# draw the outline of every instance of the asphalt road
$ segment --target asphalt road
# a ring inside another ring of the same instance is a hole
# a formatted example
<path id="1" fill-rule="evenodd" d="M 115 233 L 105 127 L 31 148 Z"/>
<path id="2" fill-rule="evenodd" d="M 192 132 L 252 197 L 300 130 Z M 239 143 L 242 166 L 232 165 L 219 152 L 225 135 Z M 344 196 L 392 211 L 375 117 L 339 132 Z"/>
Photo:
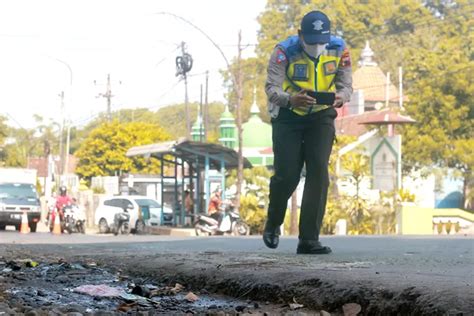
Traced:
<path id="1" fill-rule="evenodd" d="M 97 258 L 114 265 L 119 260 L 121 268 L 128 268 L 136 273 L 144 272 L 162 277 L 178 274 L 182 277 L 199 275 L 212 277 L 209 286 L 233 275 L 238 282 L 255 282 L 256 285 L 271 282 L 280 285 L 313 280 L 318 288 L 320 283 L 335 284 L 348 290 L 354 298 L 360 295 L 360 301 L 371 295 L 379 295 L 369 289 L 383 289 L 401 300 L 408 300 L 415 306 L 437 307 L 436 311 L 453 308 L 474 313 L 474 238 L 467 236 L 410 236 L 345 236 L 323 237 L 321 242 L 332 247 L 333 254 L 325 256 L 295 255 L 297 239 L 283 236 L 279 249 L 275 250 L 265 248 L 260 237 L 210 237 L 206 238 L 155 236 L 68 235 L 54 236 L 44 233 L 22 235 L 8 231 L 0 233 L 0 254 L 8 249 L 30 254 Z M 333 298 L 324 298 L 322 291 L 320 299 L 308 304 L 323 305 Z M 350 294 L 336 291 L 333 296 L 338 298 L 338 304 Z M 366 292 L 357 294 L 360 289 Z"/>

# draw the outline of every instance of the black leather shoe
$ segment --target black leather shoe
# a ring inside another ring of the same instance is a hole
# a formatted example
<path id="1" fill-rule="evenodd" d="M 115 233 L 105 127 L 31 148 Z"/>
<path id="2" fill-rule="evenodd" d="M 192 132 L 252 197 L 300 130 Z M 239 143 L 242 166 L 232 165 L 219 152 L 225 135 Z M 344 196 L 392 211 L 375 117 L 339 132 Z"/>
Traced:
<path id="1" fill-rule="evenodd" d="M 263 239 L 264 243 L 268 248 L 275 249 L 277 248 L 279 243 L 280 228 L 278 225 L 276 228 L 271 226 L 266 222 L 263 234 Z"/>
<path id="2" fill-rule="evenodd" d="M 315 240 L 300 240 L 298 244 L 297 250 L 297 254 L 328 254 L 332 252 L 331 248 L 326 246 L 322 246 L 320 242 Z"/>

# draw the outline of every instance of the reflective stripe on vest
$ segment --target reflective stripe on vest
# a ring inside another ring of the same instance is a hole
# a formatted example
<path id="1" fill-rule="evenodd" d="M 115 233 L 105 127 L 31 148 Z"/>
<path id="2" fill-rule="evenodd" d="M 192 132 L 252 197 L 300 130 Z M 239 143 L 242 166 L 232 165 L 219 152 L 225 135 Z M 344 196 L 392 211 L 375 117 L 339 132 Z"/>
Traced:
<path id="1" fill-rule="evenodd" d="M 303 52 L 296 54 L 290 58 L 286 74 L 286 78 L 283 83 L 282 89 L 293 95 L 302 89 L 320 92 L 335 92 L 334 79 L 336 73 L 338 69 L 339 62 L 341 57 L 341 51 L 330 49 L 332 50 L 325 50 L 319 57 L 319 61 L 316 68 L 316 63 Z M 323 110 L 331 107 L 327 105 L 315 105 L 308 113 L 300 109 L 291 109 L 296 113 L 300 115 L 305 115 Z"/>

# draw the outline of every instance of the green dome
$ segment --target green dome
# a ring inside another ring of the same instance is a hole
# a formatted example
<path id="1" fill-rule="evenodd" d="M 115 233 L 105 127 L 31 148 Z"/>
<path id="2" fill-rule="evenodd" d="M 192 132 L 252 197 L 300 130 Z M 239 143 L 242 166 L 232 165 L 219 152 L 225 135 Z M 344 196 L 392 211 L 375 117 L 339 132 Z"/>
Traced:
<path id="1" fill-rule="evenodd" d="M 226 104 L 225 109 L 220 118 L 219 131 L 219 141 L 223 146 L 234 149 L 237 140 L 236 137 L 236 128 L 235 121 L 232 114 L 229 110 Z"/>
<path id="2" fill-rule="evenodd" d="M 231 112 L 229 111 L 227 105 L 225 108 L 225 111 L 221 114 L 220 118 L 221 122 L 223 120 L 234 120 L 234 118 Z"/>
<path id="3" fill-rule="evenodd" d="M 243 123 L 243 133 L 242 137 L 243 141 L 243 147 L 266 147 L 264 148 L 272 147 L 272 128 L 270 124 L 263 122 L 259 115 L 260 112 L 258 106 L 254 103 L 251 109 L 251 116 L 247 123 Z"/>

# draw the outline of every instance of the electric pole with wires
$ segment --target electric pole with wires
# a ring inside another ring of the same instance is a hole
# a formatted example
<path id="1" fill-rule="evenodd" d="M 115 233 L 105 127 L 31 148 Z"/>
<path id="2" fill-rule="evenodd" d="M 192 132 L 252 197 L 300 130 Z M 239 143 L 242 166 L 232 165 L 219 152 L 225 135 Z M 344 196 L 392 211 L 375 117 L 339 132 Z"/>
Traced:
<path id="1" fill-rule="evenodd" d="M 193 60 L 190 54 L 186 52 L 186 46 L 185 42 L 181 42 L 181 51 L 182 55 L 176 57 L 176 76 L 180 76 L 184 80 L 185 90 L 185 114 L 186 124 L 187 138 L 190 138 L 191 129 L 189 113 L 188 97 L 187 78 L 187 74 L 192 68 L 193 64 Z"/>
<path id="2" fill-rule="evenodd" d="M 111 100 L 114 95 L 112 94 L 111 83 L 110 74 L 107 75 L 106 92 L 104 93 L 98 93 L 100 94 L 96 97 L 102 97 L 106 99 L 107 101 L 107 121 L 111 122 Z M 97 83 L 94 79 L 94 84 L 98 84 Z M 121 84 L 121 81 L 119 81 L 119 84 Z"/>

